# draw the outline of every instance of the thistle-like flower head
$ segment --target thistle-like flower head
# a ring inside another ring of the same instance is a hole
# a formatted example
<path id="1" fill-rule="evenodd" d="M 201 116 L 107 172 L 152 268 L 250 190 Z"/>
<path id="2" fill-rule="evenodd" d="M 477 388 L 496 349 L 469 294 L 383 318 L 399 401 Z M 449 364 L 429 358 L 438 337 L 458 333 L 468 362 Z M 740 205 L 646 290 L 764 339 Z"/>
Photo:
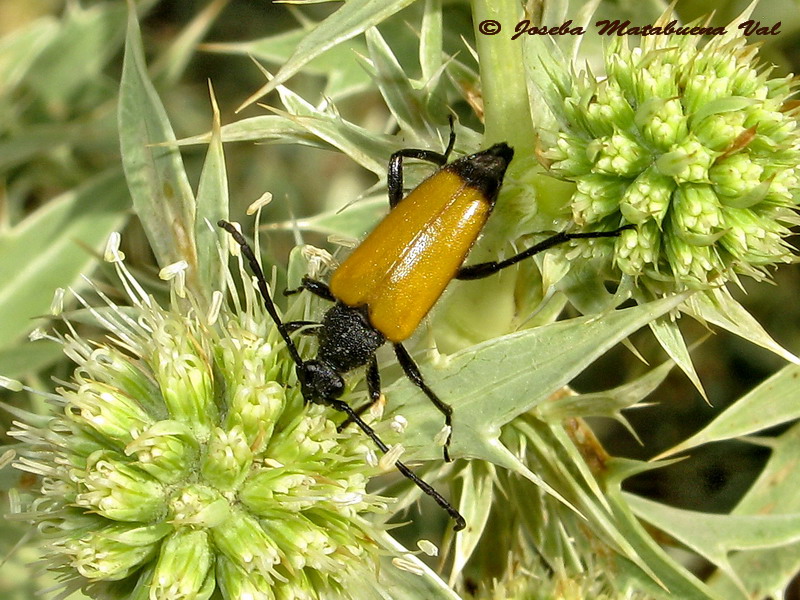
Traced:
<path id="1" fill-rule="evenodd" d="M 110 301 L 104 308 L 85 306 L 108 331 L 107 342 L 86 342 L 69 323 L 60 341 L 77 366 L 72 377 L 51 396 L 55 414 L 44 424 L 30 422 L 11 432 L 24 443 L 16 466 L 42 476 L 40 489 L 28 516 L 42 523 L 50 566 L 61 571 L 68 589 L 83 587 L 96 598 L 201 599 L 216 593 L 227 599 L 266 598 L 362 598 L 375 580 L 379 530 L 361 515 L 387 511 L 384 499 L 365 493 L 366 482 L 377 470 L 364 461 L 370 449 L 362 435 L 338 434 L 328 408 L 306 404 L 294 379 L 294 363 L 284 354 L 253 290 L 245 285 L 243 300 L 233 292 L 236 311 L 228 309 L 217 291 L 211 309 L 204 311 L 180 296 L 180 277 L 174 277 L 172 308 L 161 308 L 130 275 L 114 247 L 110 255 L 133 304 L 124 310 Z"/>
<path id="2" fill-rule="evenodd" d="M 789 225 L 798 221 L 795 213 L 799 191 L 800 133 L 797 126 L 797 104 L 790 99 L 797 85 L 791 77 L 769 78 L 770 70 L 755 63 L 756 50 L 731 25 L 732 34 L 718 37 L 698 48 L 698 36 L 654 35 L 643 38 L 641 47 L 630 48 L 625 36 L 615 37 L 605 55 L 606 78 L 598 79 L 589 75 L 562 78 L 557 85 L 563 103 L 551 103 L 563 127 L 543 156 L 552 174 L 577 184 L 570 211 L 577 226 L 588 231 L 611 230 L 627 223 L 636 225 L 613 242 L 616 266 L 657 295 L 676 290 L 719 285 L 741 273 L 761 278 L 771 264 L 795 260 L 786 238 Z"/>

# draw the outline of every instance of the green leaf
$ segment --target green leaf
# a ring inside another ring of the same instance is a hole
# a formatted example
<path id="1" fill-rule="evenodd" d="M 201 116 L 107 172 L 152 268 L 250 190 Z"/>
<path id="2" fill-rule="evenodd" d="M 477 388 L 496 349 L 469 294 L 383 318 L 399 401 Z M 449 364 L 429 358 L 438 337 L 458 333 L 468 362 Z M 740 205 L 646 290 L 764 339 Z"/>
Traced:
<path id="1" fill-rule="evenodd" d="M 719 415 L 708 425 L 696 434 L 664 452 L 656 458 L 661 458 L 674 455 L 707 443 L 741 437 L 800 418 L 799 386 L 800 374 L 800 366 L 788 365 L 744 396 L 738 400 Z"/>
<path id="2" fill-rule="evenodd" d="M 724 598 L 715 594 L 707 586 L 674 560 L 647 532 L 635 516 L 621 490 L 622 481 L 633 475 L 659 467 L 651 463 L 644 463 L 623 459 L 611 459 L 606 465 L 606 497 L 612 507 L 620 533 L 634 549 L 641 562 L 647 566 L 649 573 L 642 571 L 641 566 L 621 556 L 617 557 L 615 578 L 617 589 L 624 590 L 632 588 L 646 593 L 654 598 L 669 600 L 677 598 L 684 600 L 720 600 Z"/>
<path id="3" fill-rule="evenodd" d="M 454 558 L 450 573 L 450 585 L 456 581 L 473 553 L 481 541 L 491 511 L 494 498 L 497 491 L 494 484 L 496 477 L 495 467 L 490 463 L 479 461 L 473 461 L 468 464 L 461 476 L 462 480 L 460 499 L 458 509 L 467 522 L 467 527 L 455 538 Z"/>
<path id="4" fill-rule="evenodd" d="M 179 152 L 174 145 L 175 137 L 164 108 L 147 74 L 140 32 L 135 11 L 131 2 L 129 12 L 127 37 L 121 82 L 118 119 L 123 165 L 136 212 L 144 228 L 151 246 L 161 267 L 183 260 L 188 263 L 187 286 L 193 293 L 203 294 L 198 281 L 196 248 L 194 237 L 195 214 L 194 199 Z"/>
<path id="5" fill-rule="evenodd" d="M 538 429 L 526 436 L 536 448 L 539 458 L 535 474 L 498 441 L 500 428 L 516 417 L 539 405 L 583 370 L 590 363 L 632 332 L 677 306 L 687 297 L 685 293 L 632 308 L 609 312 L 601 316 L 572 319 L 516 333 L 476 346 L 442 359 L 443 366 L 423 366 L 422 372 L 430 386 L 442 400 L 454 407 L 452 454 L 483 459 L 520 474 L 585 517 L 595 532 L 646 573 L 651 573 L 620 531 L 603 495 L 580 454 L 559 425 L 551 426 L 537 420 L 524 424 Z M 402 414 L 411 423 L 401 443 L 417 458 L 439 458 L 442 449 L 432 444 L 443 424 L 443 417 L 419 392 L 415 386 L 403 378 L 388 388 L 385 395 L 393 412 Z M 521 420 L 514 420 L 514 427 L 522 427 Z"/>
<path id="6" fill-rule="evenodd" d="M 732 550 L 749 550 L 770 548 L 800 541 L 800 513 L 773 515 L 721 515 L 678 509 L 630 494 L 622 494 L 630 507 L 641 518 L 670 535 L 717 566 L 743 589 L 743 585 L 726 557 Z"/>
<path id="7" fill-rule="evenodd" d="M 220 133 L 220 120 L 219 107 L 210 87 L 213 112 L 213 121 L 211 137 L 197 192 L 197 209 L 195 227 L 195 237 L 197 241 L 197 265 L 201 288 L 204 292 L 204 297 L 209 300 L 213 290 L 218 290 L 225 282 L 226 265 L 221 258 L 219 248 L 227 248 L 226 234 L 216 224 L 221 219 L 228 219 L 228 191 L 225 158 Z"/>
<path id="8" fill-rule="evenodd" d="M 90 119 L 79 118 L 74 121 L 65 123 L 24 125 L 0 141 L 0 171 L 6 171 L 29 160 L 37 155 L 44 155 L 63 145 L 78 150 L 87 150 L 113 156 L 116 152 L 116 129 L 112 114 L 100 111 Z"/>
<path id="9" fill-rule="evenodd" d="M 127 217 L 126 212 L 128 198 L 124 181 L 120 173 L 115 171 L 98 176 L 79 189 L 66 193 L 53 200 L 8 231 L 0 239 L 0 305 L 0 341 L 8 348 L 37 326 L 36 318 L 48 312 L 54 290 L 59 287 L 65 288 L 78 284 L 80 274 L 90 269 L 96 259 L 87 248 L 99 251 L 112 231 L 120 229 Z"/>
<path id="10" fill-rule="evenodd" d="M 536 412 L 541 418 L 550 423 L 560 423 L 566 419 L 573 418 L 595 416 L 602 416 L 614 418 L 627 425 L 627 420 L 622 416 L 620 411 L 632 407 L 640 402 L 657 388 L 664 380 L 675 364 L 671 361 L 667 361 L 636 379 L 612 389 L 604 391 L 574 395 L 566 395 L 541 404 L 537 407 Z"/>
<path id="11" fill-rule="evenodd" d="M 375 156 L 382 156 L 385 149 L 392 148 L 385 155 L 387 160 L 396 143 L 394 138 L 387 136 L 379 136 L 373 132 L 357 126 L 343 119 L 334 111 L 319 110 L 285 87 L 279 87 L 279 92 L 283 103 L 289 111 L 283 115 L 300 125 L 310 133 L 322 140 L 374 173 L 383 174 L 386 169 L 386 161 L 376 161 Z"/>
<path id="12" fill-rule="evenodd" d="M 221 132 L 222 142 L 247 141 L 265 141 L 285 144 L 297 143 L 314 147 L 328 149 L 335 148 L 344 153 L 367 169 L 380 176 L 386 176 L 386 163 L 391 153 L 397 149 L 397 141 L 393 137 L 378 134 L 343 120 L 337 115 L 317 110 L 289 91 L 281 88 L 285 94 L 284 98 L 291 101 L 293 110 L 300 113 L 261 116 L 245 119 L 223 126 Z M 177 142 L 181 145 L 208 143 L 211 135 L 208 133 L 183 139 Z M 377 161 L 374 156 L 386 156 L 385 160 Z"/>
<path id="13" fill-rule="evenodd" d="M 411 4 L 414 0 L 388 0 L 381 2 L 370 0 L 348 0 L 340 9 L 320 23 L 299 42 L 294 52 L 278 72 L 275 77 L 247 99 L 238 110 L 242 109 L 278 87 L 299 71 L 312 60 L 340 43 L 352 38 L 381 22 Z"/>
<path id="14" fill-rule="evenodd" d="M 800 425 L 795 425 L 777 438 L 766 438 L 761 441 L 772 449 L 772 453 L 764 469 L 732 513 L 736 515 L 763 515 L 800 514 L 800 497 L 797 493 L 797 482 L 793 476 L 800 461 Z M 748 590 L 747 598 L 784 597 L 787 589 L 800 569 L 800 543 L 794 543 L 771 549 L 744 551 L 735 553 L 729 558 L 732 568 Z M 710 584 L 724 598 L 733 598 L 742 594 L 739 588 L 720 572 L 710 578 Z"/>
<path id="15" fill-rule="evenodd" d="M 153 68 L 156 78 L 160 82 L 168 85 L 177 83 L 183 74 L 189 62 L 193 57 L 200 41 L 206 34 L 224 8 L 231 0 L 214 0 L 202 9 L 173 41 L 166 52 L 157 60 Z"/>
<path id="16" fill-rule="evenodd" d="M 436 76 L 443 66 L 443 22 L 441 0 L 426 0 L 421 27 L 419 49 L 419 60 L 422 73 L 422 81 L 428 83 Z"/>
<path id="17" fill-rule="evenodd" d="M 454 407 L 452 451 L 455 456 L 486 457 L 489 447 L 496 444 L 500 428 L 515 417 L 537 406 L 579 374 L 598 357 L 636 330 L 678 305 L 687 298 L 684 293 L 635 307 L 611 312 L 600 316 L 571 319 L 515 333 L 483 343 L 443 359 L 443 365 L 425 365 L 422 370 L 427 382 L 442 400 Z M 441 451 L 430 442 L 442 427 L 442 416 L 423 396 L 413 384 L 402 377 L 386 391 L 387 398 L 393 411 L 402 413 L 411 424 L 403 443 L 418 458 L 437 458 Z"/>
<path id="18" fill-rule="evenodd" d="M 12 90 L 24 77 L 41 52 L 47 47 L 58 32 L 58 25 L 55 19 L 44 17 L 34 21 L 25 27 L 0 38 L 0 94 L 5 94 Z"/>
<path id="19" fill-rule="evenodd" d="M 409 77 L 404 71 L 391 49 L 376 28 L 371 28 L 366 31 L 367 46 L 369 50 L 370 62 L 362 59 L 365 68 L 370 74 L 391 113 L 397 120 L 402 130 L 410 135 L 425 131 L 430 125 L 430 121 L 425 111 L 421 95 L 411 84 Z M 418 143 L 418 139 L 413 139 L 413 144 Z"/>
<path id="20" fill-rule="evenodd" d="M 222 126 L 221 131 L 222 142 L 261 141 L 269 141 L 276 140 L 282 143 L 296 143 L 320 148 L 327 147 L 313 139 L 305 129 L 287 117 L 276 115 L 263 115 L 244 119 Z M 177 141 L 178 145 L 206 144 L 210 142 L 211 132 L 189 137 Z"/>
<path id="21" fill-rule="evenodd" d="M 535 141 L 529 134 L 533 129 L 527 79 L 520 76 L 525 64 L 522 44 L 507 34 L 492 36 L 483 35 L 476 31 L 475 36 L 476 48 L 480 57 L 481 89 L 484 102 L 486 143 L 506 141 L 522 156 L 533 155 Z M 504 26 L 519 22 L 525 15 L 521 3 L 480 1 L 472 3 L 474 26 L 487 19 L 496 20 Z M 509 172 L 521 172 L 522 161 L 511 164 Z"/>
<path id="22" fill-rule="evenodd" d="M 262 231 L 279 230 L 286 230 L 290 231 L 296 228 L 303 231 L 313 231 L 328 235 L 336 235 L 359 239 L 369 232 L 388 211 L 388 203 L 385 192 L 378 197 L 362 198 L 341 209 L 323 212 L 312 216 L 294 220 L 269 224 L 262 227 Z"/>
<path id="23" fill-rule="evenodd" d="M 61 345 L 48 340 L 22 341 L 17 345 L 10 345 L 0 350 L 0 374 L 6 377 L 17 379 L 27 374 L 34 373 L 52 364 L 64 356 Z"/>
<path id="24" fill-rule="evenodd" d="M 58 35 L 38 57 L 27 76 L 26 83 L 34 88 L 49 102 L 67 104 L 72 97 L 88 85 L 93 86 L 102 80 L 102 70 L 121 46 L 125 29 L 125 7 L 120 3 L 101 3 L 84 10 L 78 3 L 70 3 L 67 7 L 66 18 L 61 21 Z"/>
<path id="25" fill-rule="evenodd" d="M 364 70 L 354 59 L 357 54 L 365 55 L 368 51 L 362 39 L 356 39 L 347 44 L 333 47 L 307 63 L 302 70 L 305 74 L 324 76 L 328 79 L 322 95 L 333 100 L 342 99 L 364 91 L 372 86 L 372 81 Z M 308 32 L 300 29 L 290 31 L 251 41 L 232 43 L 210 43 L 203 46 L 204 51 L 244 55 L 252 57 L 260 61 L 277 65 L 284 65 Z"/>
<path id="26" fill-rule="evenodd" d="M 693 365 L 687 346 L 676 321 L 668 317 L 664 317 L 651 322 L 649 325 L 661 346 L 678 366 L 687 376 L 706 401 L 708 402 L 707 396 Z"/>
<path id="27" fill-rule="evenodd" d="M 745 310 L 743 306 L 733 299 L 729 291 L 723 288 L 718 288 L 693 295 L 682 308 L 697 318 L 717 325 L 751 342 L 767 349 L 795 364 L 800 364 L 800 359 L 774 341 L 753 316 Z"/>

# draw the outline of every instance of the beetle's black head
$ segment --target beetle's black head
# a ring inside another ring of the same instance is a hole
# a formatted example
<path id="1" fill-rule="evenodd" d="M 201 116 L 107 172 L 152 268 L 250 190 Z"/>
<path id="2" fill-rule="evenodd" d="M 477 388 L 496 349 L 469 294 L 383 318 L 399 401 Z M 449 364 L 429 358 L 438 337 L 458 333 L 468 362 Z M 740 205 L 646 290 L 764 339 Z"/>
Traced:
<path id="1" fill-rule="evenodd" d="M 496 144 L 485 150 L 459 159 L 445 167 L 459 176 L 471 187 L 478 189 L 492 204 L 496 198 L 503 180 L 506 170 L 514 155 L 514 150 L 504 142 Z"/>
<path id="2" fill-rule="evenodd" d="M 304 399 L 309 402 L 326 404 L 327 399 L 340 397 L 344 390 L 344 381 L 340 374 L 329 365 L 324 362 L 316 360 L 309 360 L 297 365 L 296 370 Z"/>

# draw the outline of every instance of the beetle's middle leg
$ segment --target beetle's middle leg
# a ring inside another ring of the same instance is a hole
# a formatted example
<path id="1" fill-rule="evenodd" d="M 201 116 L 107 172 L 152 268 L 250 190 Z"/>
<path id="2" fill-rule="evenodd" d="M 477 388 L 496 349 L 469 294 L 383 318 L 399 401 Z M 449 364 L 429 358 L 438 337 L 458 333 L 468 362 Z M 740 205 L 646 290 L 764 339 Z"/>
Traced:
<path id="1" fill-rule="evenodd" d="M 370 399 L 366 404 L 354 410 L 354 413 L 359 416 L 371 408 L 374 404 L 380 400 L 381 394 L 381 388 L 379 368 L 378 367 L 377 359 L 374 354 L 368 363 L 366 373 L 366 381 Z M 355 421 L 353 418 L 349 417 L 336 428 L 339 433 Z"/>

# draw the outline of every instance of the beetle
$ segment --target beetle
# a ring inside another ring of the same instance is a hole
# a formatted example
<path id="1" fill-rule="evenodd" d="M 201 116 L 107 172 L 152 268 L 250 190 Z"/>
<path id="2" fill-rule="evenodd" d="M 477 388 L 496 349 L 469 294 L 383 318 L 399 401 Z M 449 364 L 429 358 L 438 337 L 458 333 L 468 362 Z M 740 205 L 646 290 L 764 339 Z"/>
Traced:
<path id="1" fill-rule="evenodd" d="M 450 462 L 449 447 L 452 431 L 452 407 L 440 399 L 426 383 L 421 372 L 402 342 L 410 337 L 453 279 L 471 280 L 486 277 L 552 247 L 574 239 L 614 237 L 630 225 L 608 232 L 558 233 L 505 260 L 462 265 L 492 211 L 514 151 L 507 143 L 497 143 L 488 149 L 447 162 L 456 140 L 451 118 L 449 142 L 444 153 L 421 149 L 405 149 L 395 152 L 389 160 L 387 182 L 390 212 L 333 273 L 328 284 L 306 276 L 296 290 L 287 290 L 286 295 L 305 290 L 335 304 L 317 321 L 281 321 L 260 265 L 243 235 L 229 222 L 222 220 L 217 223 L 237 241 L 255 276 L 266 307 L 296 364 L 296 373 L 305 401 L 328 405 L 347 415 L 339 430 L 354 422 L 385 453 L 389 449 L 360 415 L 381 397 L 380 376 L 375 352 L 386 343 L 391 343 L 403 372 L 443 414 L 448 435 L 443 448 L 444 459 Z M 345 389 L 343 375 L 359 367 L 366 367 L 366 380 L 370 401 L 358 410 L 339 399 Z M 433 163 L 439 168 L 403 198 L 403 159 L 417 159 Z M 446 510 L 455 521 L 455 531 L 465 528 L 465 519 L 441 495 L 401 462 L 396 462 L 397 469 Z M 308 325 L 318 326 L 304 331 L 318 337 L 318 353 L 314 359 L 303 359 L 289 333 Z"/>

